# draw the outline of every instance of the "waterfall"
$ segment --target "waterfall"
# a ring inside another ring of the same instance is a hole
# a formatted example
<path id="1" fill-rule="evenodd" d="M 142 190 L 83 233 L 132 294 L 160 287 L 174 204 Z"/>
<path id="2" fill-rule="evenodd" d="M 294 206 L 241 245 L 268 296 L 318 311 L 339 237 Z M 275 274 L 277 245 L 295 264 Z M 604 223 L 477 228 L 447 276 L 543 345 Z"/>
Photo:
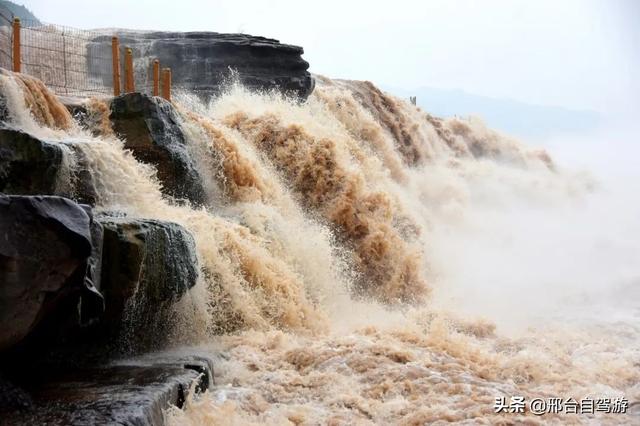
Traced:
<path id="1" fill-rule="evenodd" d="M 488 128 L 477 118 L 438 118 L 365 82 L 333 80 L 318 75 L 316 89 L 304 104 L 276 93 L 253 93 L 235 82 L 220 96 L 205 103 L 190 92 L 174 96 L 189 154 L 194 157 L 209 201 L 204 207 L 182 203 L 163 195 L 154 167 L 136 160 L 109 126 L 107 103 L 91 99 L 89 129 L 82 128 L 45 86 L 27 77 L 3 73 L 0 83 L 14 126 L 69 149 L 67 185 L 73 186 L 79 151 L 97 189 L 96 209 L 179 223 L 194 236 L 201 275 L 184 308 L 196 312 L 197 319 L 183 326 L 197 329 L 191 344 L 205 345 L 217 358 L 218 386 L 182 409 L 166 413 L 174 424 L 390 423 L 419 424 L 444 421 L 504 420 L 492 408 L 496 396 L 621 396 L 640 399 L 638 363 L 640 328 L 626 321 L 623 332 L 611 324 L 583 327 L 556 315 L 575 296 L 595 295 L 587 285 L 565 286 L 572 274 L 555 266 L 552 253 L 540 253 L 541 241 L 564 233 L 563 228 L 535 231 L 542 218 L 555 217 L 568 227 L 593 192 L 593 179 L 556 164 L 548 154 Z M 542 304 L 532 300 L 531 288 L 548 296 Z M 496 293 L 492 280 L 503 280 L 500 292 Z M 559 273 L 544 275 L 545 267 Z"/>

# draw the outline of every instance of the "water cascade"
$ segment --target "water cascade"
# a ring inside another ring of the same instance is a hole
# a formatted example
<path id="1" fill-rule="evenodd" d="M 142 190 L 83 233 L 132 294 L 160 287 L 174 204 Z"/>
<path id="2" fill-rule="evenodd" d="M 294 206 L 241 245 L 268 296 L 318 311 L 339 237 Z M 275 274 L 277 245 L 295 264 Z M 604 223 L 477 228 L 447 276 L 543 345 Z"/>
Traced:
<path id="1" fill-rule="evenodd" d="M 172 424 L 384 424 L 423 424 L 437 421 L 500 422 L 506 418 L 493 410 L 494 398 L 501 396 L 547 397 L 626 396 L 631 402 L 640 400 L 640 328 L 632 321 L 583 327 L 542 310 L 534 314 L 546 317 L 532 329 L 526 295 L 506 289 L 510 305 L 526 327 L 504 318 L 505 302 L 494 309 L 480 295 L 502 269 L 516 282 L 526 281 L 527 268 L 545 269 L 544 262 L 515 271 L 497 257 L 523 249 L 509 232 L 537 223 L 523 215 L 510 222 L 523 205 L 535 212 L 567 212 L 590 197 L 593 180 L 555 164 L 549 155 L 492 130 L 475 118 L 438 118 L 365 82 L 333 80 L 317 75 L 315 91 L 302 103 L 277 93 L 256 93 L 232 82 L 222 95 L 205 102 L 192 93 L 178 93 L 173 107 L 206 196 L 204 205 L 166 195 L 155 168 L 135 157 L 111 126 L 109 100 L 87 100 L 82 124 L 41 82 L 5 72 L 0 77 L 0 90 L 7 104 L 7 124 L 64 148 L 67 172 L 58 174 L 58 187 L 72 197 L 86 178 L 94 185 L 96 212 L 172 222 L 184 227 L 194 238 L 199 278 L 178 305 L 180 319 L 172 332 L 168 350 L 185 351 L 195 347 L 211 352 L 216 364 L 217 386 L 187 402 L 186 410 L 172 409 L 166 413 Z M 580 293 L 581 288 L 558 289 L 553 304 Z M 548 414 L 544 421 L 581 422 L 583 417 Z M 603 414 L 603 421 L 630 423 L 630 417 Z M 464 272 L 480 270 L 484 261 L 493 271 L 470 278 Z M 540 281 L 539 291 L 549 291 Z"/>

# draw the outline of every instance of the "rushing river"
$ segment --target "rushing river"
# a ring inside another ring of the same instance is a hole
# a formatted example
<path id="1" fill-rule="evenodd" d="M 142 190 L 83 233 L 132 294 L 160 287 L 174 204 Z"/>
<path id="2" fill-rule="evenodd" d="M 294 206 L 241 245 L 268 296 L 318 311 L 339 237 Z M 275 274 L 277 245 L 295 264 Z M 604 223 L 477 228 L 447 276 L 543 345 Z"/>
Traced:
<path id="1" fill-rule="evenodd" d="M 104 102 L 93 100 L 89 104 L 96 115 L 94 137 L 80 127 L 45 87 L 30 79 L 4 74 L 0 83 L 15 125 L 36 135 L 68 146 L 68 179 L 59 185 L 72 185 L 77 153 L 85 157 L 98 190 L 98 209 L 123 211 L 130 215 L 178 222 L 193 234 L 202 271 L 200 281 L 181 303 L 185 319 L 172 351 L 205 352 L 215 359 L 216 386 L 202 396 L 166 413 L 172 424 L 428 424 L 439 422 L 487 423 L 640 424 L 640 190 L 632 177 L 609 174 L 615 163 L 585 171 L 560 155 L 533 148 L 489 129 L 479 119 L 440 119 L 382 92 L 370 83 L 318 78 L 317 88 L 305 104 L 274 94 L 255 94 L 233 84 L 224 95 L 206 104 L 186 92 L 175 99 L 190 152 L 196 159 L 210 201 L 201 209 L 165 198 L 152 168 L 137 162 L 110 130 Z M 572 144 L 566 151 L 585 149 L 578 143 Z"/>

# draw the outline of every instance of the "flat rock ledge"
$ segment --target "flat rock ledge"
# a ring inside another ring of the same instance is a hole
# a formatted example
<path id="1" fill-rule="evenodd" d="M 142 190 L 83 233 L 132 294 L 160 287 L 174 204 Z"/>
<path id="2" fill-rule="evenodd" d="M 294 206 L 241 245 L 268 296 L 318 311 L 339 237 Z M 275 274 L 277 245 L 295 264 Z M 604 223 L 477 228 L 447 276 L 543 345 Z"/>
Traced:
<path id="1" fill-rule="evenodd" d="M 11 404 L 12 392 L 5 392 L 10 386 L 0 384 L 0 388 L 3 392 L 0 403 L 0 425 L 113 425 L 147 426 L 165 424 L 164 411 L 172 405 L 181 408 L 191 392 L 199 393 L 213 386 L 213 369 L 211 359 L 195 356 L 149 360 L 145 358 L 130 360 L 104 366 L 59 372 L 54 369 L 41 372 L 28 383 L 23 384 L 31 399 L 21 404 Z M 15 395 L 16 400 L 22 395 Z"/>

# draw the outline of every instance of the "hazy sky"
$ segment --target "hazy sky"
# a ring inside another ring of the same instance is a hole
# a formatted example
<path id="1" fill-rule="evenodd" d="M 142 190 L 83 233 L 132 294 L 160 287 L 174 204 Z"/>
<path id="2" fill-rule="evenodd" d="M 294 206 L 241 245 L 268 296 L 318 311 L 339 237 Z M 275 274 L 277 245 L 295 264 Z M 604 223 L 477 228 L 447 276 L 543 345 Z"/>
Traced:
<path id="1" fill-rule="evenodd" d="M 161 30 L 239 32 L 276 38 L 284 42 L 303 46 L 312 71 L 334 77 L 370 80 L 384 85 L 409 89 L 423 86 L 460 89 L 473 93 L 495 97 L 506 97 L 534 103 L 634 114 L 640 103 L 639 65 L 640 61 L 640 1 L 630 0 L 497 0 L 353 1 L 233 0 L 229 1 L 163 0 L 21 0 L 42 20 L 81 28 L 118 27 Z"/>

